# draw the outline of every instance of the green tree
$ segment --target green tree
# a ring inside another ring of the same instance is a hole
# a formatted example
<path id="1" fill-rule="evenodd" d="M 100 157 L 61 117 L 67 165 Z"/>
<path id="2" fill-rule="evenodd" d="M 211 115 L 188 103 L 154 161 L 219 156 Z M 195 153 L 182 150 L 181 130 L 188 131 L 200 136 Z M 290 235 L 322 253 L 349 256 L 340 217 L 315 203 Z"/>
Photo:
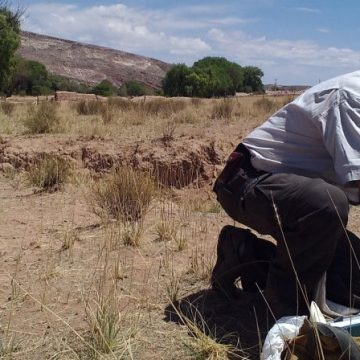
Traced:
<path id="1" fill-rule="evenodd" d="M 145 87 L 137 81 L 129 80 L 130 81 L 126 81 L 124 85 L 125 85 L 126 91 L 127 96 L 142 96 L 147 94 L 147 91 Z"/>
<path id="2" fill-rule="evenodd" d="M 256 92 L 263 91 L 263 85 L 261 79 L 263 75 L 262 71 L 258 68 L 253 66 L 243 67 L 222 57 L 206 57 L 194 63 L 190 68 L 183 64 L 179 64 L 172 67 L 166 75 L 163 81 L 163 86 L 164 94 L 168 96 L 185 96 L 208 97 L 219 97 L 235 95 L 237 91 Z"/>
<path id="3" fill-rule="evenodd" d="M 111 96 L 116 95 L 118 90 L 111 82 L 107 80 L 103 80 L 92 89 L 92 93 L 102 96 Z"/>
<path id="4" fill-rule="evenodd" d="M 49 77 L 48 71 L 44 65 L 36 61 L 28 60 L 18 57 L 16 60 L 10 84 L 9 83 L 8 92 L 11 93 L 19 93 L 23 94 L 36 96 L 41 95 L 46 95 L 52 93 L 52 83 Z"/>
<path id="5" fill-rule="evenodd" d="M 211 97 L 212 95 L 213 83 L 211 75 L 202 71 L 192 71 L 186 78 L 186 95 L 196 97 Z"/>
<path id="6" fill-rule="evenodd" d="M 259 68 L 254 66 L 247 66 L 243 68 L 244 72 L 244 84 L 243 91 L 248 92 L 264 92 L 263 84 L 261 79 L 264 75 L 263 71 Z"/>
<path id="7" fill-rule="evenodd" d="M 165 95 L 173 97 L 178 96 L 187 96 L 187 91 L 189 91 L 188 86 L 188 81 L 187 77 L 191 74 L 191 69 L 184 64 L 177 64 L 172 67 L 167 73 L 164 78 L 162 84 L 163 90 Z"/>
<path id="8" fill-rule="evenodd" d="M 243 81 L 244 77 L 242 67 L 235 63 L 231 62 L 226 59 L 222 57 L 206 57 L 194 63 L 193 68 L 196 71 L 201 71 L 208 74 L 212 83 L 212 96 L 223 96 L 234 95 L 239 88 L 243 85 Z"/>
<path id="9" fill-rule="evenodd" d="M 15 11 L 12 11 L 9 9 L 7 1 L 0 1 L 0 73 L 0 92 L 5 92 L 14 65 L 15 57 L 15 53 L 20 45 L 20 20 L 22 13 L 19 9 Z"/>
<path id="10" fill-rule="evenodd" d="M 92 87 L 88 85 L 80 83 L 79 82 L 65 77 L 60 75 L 53 74 L 49 74 L 49 80 L 51 84 L 51 89 L 54 91 L 68 91 L 82 93 L 91 93 L 92 89 Z"/>

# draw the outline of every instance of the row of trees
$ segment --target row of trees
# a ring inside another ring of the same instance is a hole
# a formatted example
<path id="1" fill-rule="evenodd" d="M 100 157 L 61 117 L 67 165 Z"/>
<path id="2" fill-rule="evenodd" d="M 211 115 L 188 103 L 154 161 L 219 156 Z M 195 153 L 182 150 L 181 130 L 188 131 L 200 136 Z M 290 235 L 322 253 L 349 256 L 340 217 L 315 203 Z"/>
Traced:
<path id="1" fill-rule="evenodd" d="M 172 67 L 166 75 L 163 81 L 163 90 L 165 95 L 170 96 L 218 97 L 234 95 L 237 92 L 263 92 L 263 85 L 261 79 L 264 74 L 258 67 L 252 66 L 243 67 L 222 57 L 207 57 L 194 63 L 192 67 L 189 67 L 184 64 L 179 64 Z"/>

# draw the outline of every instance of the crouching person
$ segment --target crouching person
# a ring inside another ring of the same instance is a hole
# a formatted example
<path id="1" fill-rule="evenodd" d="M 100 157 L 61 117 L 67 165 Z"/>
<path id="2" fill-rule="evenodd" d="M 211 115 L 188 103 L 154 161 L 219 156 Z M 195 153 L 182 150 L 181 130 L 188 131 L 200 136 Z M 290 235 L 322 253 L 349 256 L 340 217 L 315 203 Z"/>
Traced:
<path id="1" fill-rule="evenodd" d="M 360 173 L 360 71 L 326 81 L 308 90 L 295 100 L 281 109 L 248 135 L 230 156 L 224 169 L 215 183 L 214 190 L 221 205 L 231 218 L 261 234 L 271 235 L 277 241 L 277 246 L 258 238 L 248 230 L 227 226 L 220 232 L 217 253 L 217 261 L 212 274 L 212 287 L 228 296 L 233 296 L 236 291 L 235 282 L 240 277 L 244 291 L 263 291 L 263 295 L 277 318 L 285 315 L 306 314 L 310 303 L 314 299 L 321 279 L 327 274 L 326 290 L 328 299 L 347 306 L 360 306 L 360 273 L 358 255 L 360 261 L 360 241 L 357 236 L 346 229 L 350 203 L 359 205 Z"/>

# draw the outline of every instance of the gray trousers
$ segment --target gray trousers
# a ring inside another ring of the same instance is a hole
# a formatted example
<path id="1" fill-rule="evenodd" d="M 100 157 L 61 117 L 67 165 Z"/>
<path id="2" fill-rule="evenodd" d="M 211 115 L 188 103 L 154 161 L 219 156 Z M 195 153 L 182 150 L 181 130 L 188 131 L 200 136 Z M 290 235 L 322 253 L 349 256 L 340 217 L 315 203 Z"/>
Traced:
<path id="1" fill-rule="evenodd" d="M 266 290 L 288 303 L 295 303 L 305 306 L 312 300 L 318 283 L 325 271 L 328 271 L 328 295 L 335 301 L 349 305 L 351 298 L 350 291 L 360 294 L 360 273 L 356 262 L 351 255 L 349 240 L 353 243 L 360 260 L 360 240 L 353 234 L 345 230 L 348 219 L 349 206 L 347 198 L 342 190 L 320 179 L 309 178 L 293 174 L 278 173 L 266 176 L 255 185 L 248 188 L 246 192 L 229 191 L 223 184 L 216 189 L 218 200 L 229 216 L 244 225 L 253 229 L 262 234 L 269 234 L 277 240 L 277 250 L 269 268 Z M 339 292 L 339 286 L 346 287 L 346 291 Z M 243 183 L 238 185 L 243 187 Z"/>

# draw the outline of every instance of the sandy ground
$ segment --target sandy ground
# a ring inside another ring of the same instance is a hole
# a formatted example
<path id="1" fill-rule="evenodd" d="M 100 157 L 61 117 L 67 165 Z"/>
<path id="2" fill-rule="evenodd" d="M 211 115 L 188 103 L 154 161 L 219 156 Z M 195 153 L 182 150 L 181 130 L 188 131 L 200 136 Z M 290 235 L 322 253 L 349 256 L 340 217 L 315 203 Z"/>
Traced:
<path id="1" fill-rule="evenodd" d="M 171 144 L 152 139 L 135 143 L 111 137 L 103 138 L 91 138 L 74 135 L 44 135 L 40 136 L 8 135 L 1 137 L 0 152 L 1 173 L 0 183 L 0 254 L 2 265 L 0 276 L 0 357 L 7 359 L 219 359 L 226 358 L 221 352 L 214 358 L 214 344 L 208 339 L 217 338 L 217 344 L 229 344 L 233 347 L 229 358 L 258 358 L 261 340 L 269 320 L 261 311 L 254 318 L 253 299 L 239 290 L 239 299 L 230 301 L 220 297 L 209 289 L 209 278 L 215 259 L 215 252 L 218 233 L 225 224 L 234 224 L 218 206 L 211 192 L 211 185 L 231 148 L 249 131 L 256 126 L 256 122 L 229 123 L 220 122 L 208 127 L 185 129 Z M 89 200 L 92 181 L 108 172 L 113 166 L 122 164 L 130 165 L 140 169 L 161 169 L 173 187 L 154 199 L 142 225 L 140 245 L 136 247 L 125 245 L 124 236 L 129 230 L 128 225 L 112 221 L 105 222 L 95 214 Z M 54 153 L 73 161 L 75 171 L 71 181 L 60 190 L 52 193 L 38 191 L 26 182 L 26 174 L 36 159 L 44 153 Z M 104 352 L 99 344 L 99 332 L 94 325 L 94 318 L 101 316 L 99 309 L 115 310 L 116 343 L 110 352 Z M 349 226 L 354 232 L 360 232 L 360 210 L 352 208 Z M 159 235 L 164 227 L 171 235 L 159 242 Z M 200 336 L 204 333 L 211 336 L 204 339 Z"/>

